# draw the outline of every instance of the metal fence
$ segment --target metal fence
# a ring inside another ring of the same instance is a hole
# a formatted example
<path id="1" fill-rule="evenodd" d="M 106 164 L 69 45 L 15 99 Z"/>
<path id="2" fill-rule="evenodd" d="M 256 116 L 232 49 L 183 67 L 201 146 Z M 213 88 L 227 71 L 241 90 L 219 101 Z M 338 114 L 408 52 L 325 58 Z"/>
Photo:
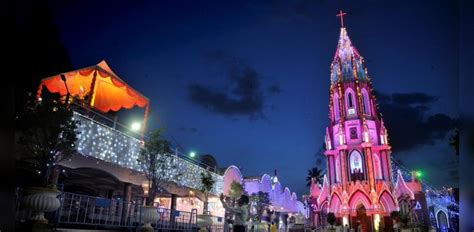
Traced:
<path id="1" fill-rule="evenodd" d="M 133 203 L 128 203 L 118 200 L 95 197 L 71 193 L 63 193 L 61 197 L 62 204 L 58 211 L 57 220 L 57 224 L 81 224 L 98 226 L 119 227 L 134 227 L 139 224 L 140 210 L 140 205 Z"/>
<path id="2" fill-rule="evenodd" d="M 127 203 L 120 200 L 103 198 L 77 194 L 73 193 L 63 192 L 59 197 L 61 204 L 60 208 L 54 212 L 44 214 L 50 224 L 63 227 L 78 227 L 111 228 L 139 228 L 141 225 L 140 221 L 141 213 L 141 204 L 135 203 Z M 159 219 L 151 225 L 157 230 L 175 230 L 190 231 L 197 230 L 196 210 L 189 212 L 175 211 L 163 208 L 158 208 Z M 16 221 L 21 223 L 26 221 L 28 217 L 30 217 L 32 212 L 27 209 L 22 208 L 21 201 L 21 189 L 17 193 L 17 202 Z"/>

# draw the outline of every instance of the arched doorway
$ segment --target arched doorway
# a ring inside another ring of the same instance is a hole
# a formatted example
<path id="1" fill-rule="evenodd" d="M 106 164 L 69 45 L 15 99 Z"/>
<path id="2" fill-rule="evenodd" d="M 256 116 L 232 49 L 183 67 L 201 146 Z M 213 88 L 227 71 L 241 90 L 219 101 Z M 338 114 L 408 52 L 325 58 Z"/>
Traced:
<path id="1" fill-rule="evenodd" d="M 367 215 L 366 210 L 366 209 L 363 204 L 360 204 L 356 209 L 356 216 L 352 218 L 352 228 L 354 228 L 357 232 L 356 228 L 360 225 L 361 229 L 361 232 L 370 232 L 372 227 L 371 220 L 369 216 Z"/>
<path id="2" fill-rule="evenodd" d="M 448 227 L 449 227 L 448 221 L 446 213 L 441 210 L 437 213 L 437 217 L 438 227 L 440 231 L 448 231 Z"/>
<path id="3" fill-rule="evenodd" d="M 321 208 L 320 221 L 320 225 L 324 227 L 327 226 L 328 222 L 327 221 L 327 217 L 329 204 L 326 202 L 324 203 L 323 204 Z"/>

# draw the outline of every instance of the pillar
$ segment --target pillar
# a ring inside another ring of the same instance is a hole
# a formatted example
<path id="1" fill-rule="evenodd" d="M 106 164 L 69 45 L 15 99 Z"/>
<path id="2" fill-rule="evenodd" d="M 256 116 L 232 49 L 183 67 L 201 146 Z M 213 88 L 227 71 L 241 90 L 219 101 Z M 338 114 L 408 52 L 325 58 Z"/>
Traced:
<path id="1" fill-rule="evenodd" d="M 174 212 L 176 211 L 177 199 L 177 195 L 175 194 L 171 194 L 171 204 L 170 211 L 171 209 L 171 214 L 170 218 L 171 222 L 174 222 L 175 217 L 174 216 Z"/>
<path id="2" fill-rule="evenodd" d="M 123 195 L 123 199 L 122 216 L 122 222 L 123 224 L 127 222 L 126 221 L 128 217 L 128 213 L 129 206 L 131 199 L 132 187 L 131 183 L 124 183 Z"/>
<path id="3" fill-rule="evenodd" d="M 367 180 L 369 183 L 370 189 L 375 189 L 374 168 L 373 170 L 373 166 L 372 156 L 371 145 L 373 144 L 368 143 L 364 143 L 363 145 L 365 152 L 364 152 L 366 164 L 366 170 Z"/>
<path id="4" fill-rule="evenodd" d="M 177 195 L 175 194 L 171 194 L 171 204 L 170 209 L 172 210 L 176 210 L 177 200 Z"/>
<path id="5" fill-rule="evenodd" d="M 343 190 L 348 191 L 348 184 L 349 180 L 348 171 L 347 154 L 347 150 L 343 149 L 339 151 L 340 161 L 341 174 L 341 178 L 343 186 Z"/>
<path id="6" fill-rule="evenodd" d="M 392 172 L 393 174 L 392 170 L 391 161 L 391 155 L 390 150 L 385 150 L 385 153 L 384 151 L 386 158 L 388 167 L 389 175 L 389 181 L 392 181 L 393 177 Z"/>

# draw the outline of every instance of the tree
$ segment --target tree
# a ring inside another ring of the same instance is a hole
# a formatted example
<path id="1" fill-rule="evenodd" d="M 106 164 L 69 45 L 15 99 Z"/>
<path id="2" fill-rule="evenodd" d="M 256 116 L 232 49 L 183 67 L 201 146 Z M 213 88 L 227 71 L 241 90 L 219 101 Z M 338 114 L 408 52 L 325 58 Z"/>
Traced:
<path id="1" fill-rule="evenodd" d="M 308 188 L 310 186 L 312 181 L 314 181 L 316 183 L 321 183 L 323 179 L 323 175 L 321 170 L 317 167 L 313 167 L 312 169 L 308 170 L 308 174 L 306 178 Z"/>
<path id="2" fill-rule="evenodd" d="M 244 192 L 244 186 L 238 182 L 234 180 L 233 180 L 230 186 L 230 190 L 229 195 L 230 196 L 232 200 L 232 204 L 234 205 L 235 204 L 235 200 L 241 196 Z"/>
<path id="3" fill-rule="evenodd" d="M 256 214 L 256 220 L 259 221 L 263 218 L 261 218 L 263 214 L 263 213 L 271 204 L 269 197 L 269 194 L 265 192 L 260 191 L 257 193 L 253 193 L 250 198 L 251 205 L 254 205 L 257 213 Z"/>
<path id="4" fill-rule="evenodd" d="M 53 173 L 57 168 L 57 163 L 69 157 L 76 152 L 77 130 L 77 122 L 73 118 L 73 111 L 68 105 L 63 103 L 57 95 L 47 95 L 43 99 L 37 100 L 32 97 L 27 103 L 22 113 L 18 115 L 15 121 L 18 132 L 16 141 L 18 150 L 16 150 L 19 163 L 27 165 L 27 169 L 43 176 L 43 185 L 46 187 L 55 188 L 57 183 L 57 178 L 51 178 Z"/>
<path id="5" fill-rule="evenodd" d="M 140 165 L 148 181 L 149 191 L 146 201 L 147 206 L 152 206 L 155 196 L 159 193 L 164 191 L 163 185 L 168 181 L 171 181 L 167 177 L 167 172 L 168 172 L 176 167 L 170 166 L 167 160 L 172 158 L 170 154 L 170 146 L 169 142 L 161 137 L 162 130 L 158 129 L 150 133 L 150 135 L 145 142 L 145 146 L 141 149 L 139 157 L 137 161 Z"/>
<path id="6" fill-rule="evenodd" d="M 204 199 L 204 204 L 203 213 L 205 214 L 209 214 L 208 205 L 208 198 L 209 194 L 212 190 L 213 186 L 216 181 L 213 177 L 211 173 L 209 171 L 204 173 L 201 173 L 201 188 L 200 190 L 204 193 L 205 201 Z"/>
<path id="7" fill-rule="evenodd" d="M 331 228 L 334 224 L 336 220 L 336 217 L 334 213 L 330 212 L 327 214 L 327 221 L 331 226 Z"/>

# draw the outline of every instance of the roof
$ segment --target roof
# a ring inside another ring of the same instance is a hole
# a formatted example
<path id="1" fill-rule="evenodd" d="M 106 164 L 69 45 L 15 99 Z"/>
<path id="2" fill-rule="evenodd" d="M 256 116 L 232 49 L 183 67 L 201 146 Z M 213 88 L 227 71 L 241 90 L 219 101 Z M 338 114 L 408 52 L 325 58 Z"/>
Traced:
<path id="1" fill-rule="evenodd" d="M 123 81 L 119 76 L 112 71 L 105 60 L 101 60 L 98 64 L 65 73 L 58 74 L 54 76 L 42 79 L 38 93 L 39 97 L 43 87 L 47 88 L 49 92 L 58 93 L 62 96 L 66 96 L 68 92 L 74 97 L 84 98 L 88 96 L 90 100 L 90 105 L 94 108 L 105 113 L 109 111 L 117 111 L 123 108 L 130 109 L 136 106 L 144 107 L 149 105 L 149 99 Z M 65 80 L 61 80 L 61 76 L 65 76 Z"/>

